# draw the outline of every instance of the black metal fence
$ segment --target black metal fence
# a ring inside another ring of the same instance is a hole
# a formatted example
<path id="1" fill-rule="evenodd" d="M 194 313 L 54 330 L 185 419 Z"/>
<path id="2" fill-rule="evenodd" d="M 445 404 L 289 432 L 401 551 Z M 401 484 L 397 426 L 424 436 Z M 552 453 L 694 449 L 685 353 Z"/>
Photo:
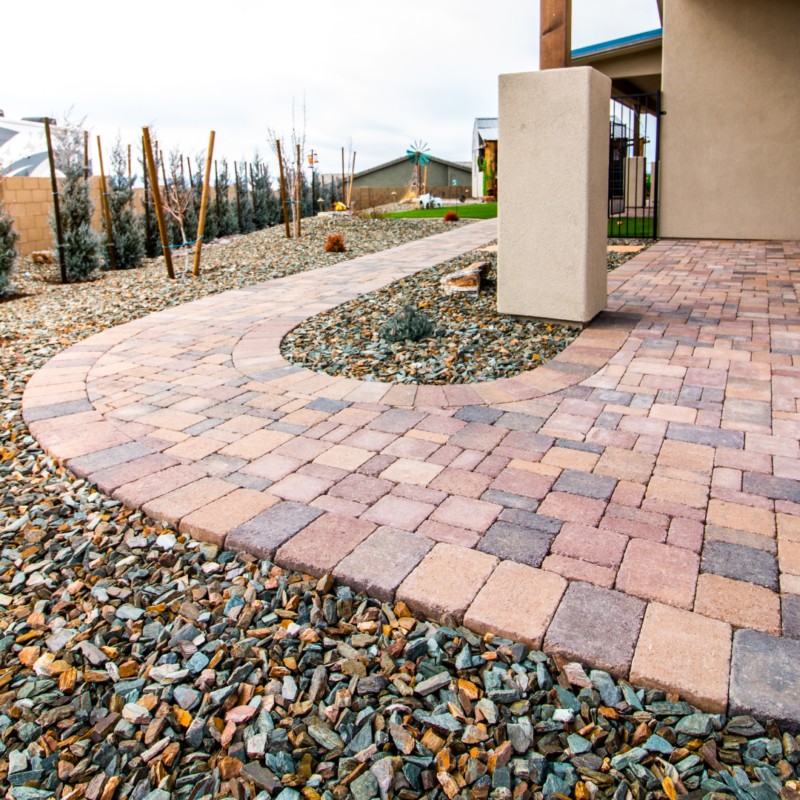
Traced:
<path id="1" fill-rule="evenodd" d="M 650 94 L 638 94 L 612 97 L 609 148 L 608 215 L 608 237 L 613 238 L 649 239 L 658 237 L 658 187 L 659 141 L 661 110 L 661 92 Z"/>

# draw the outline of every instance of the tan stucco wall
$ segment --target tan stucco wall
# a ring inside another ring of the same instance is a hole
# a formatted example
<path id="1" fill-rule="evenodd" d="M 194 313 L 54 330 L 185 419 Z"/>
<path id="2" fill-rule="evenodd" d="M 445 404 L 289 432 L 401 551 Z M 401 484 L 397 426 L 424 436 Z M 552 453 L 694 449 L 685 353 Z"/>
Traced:
<path id="1" fill-rule="evenodd" d="M 606 267 L 609 111 L 611 80 L 594 69 L 582 67 L 500 76 L 499 125 L 503 151 L 498 170 L 499 198 L 498 311 L 525 317 L 581 323 L 590 321 L 607 303 L 607 271 Z"/>
<path id="2" fill-rule="evenodd" d="M 662 119 L 660 234 L 665 237 L 771 239 L 800 239 L 800 156 L 798 152 L 798 128 L 800 124 L 800 2 L 793 0 L 666 0 L 664 10 L 663 107 L 667 113 Z"/>

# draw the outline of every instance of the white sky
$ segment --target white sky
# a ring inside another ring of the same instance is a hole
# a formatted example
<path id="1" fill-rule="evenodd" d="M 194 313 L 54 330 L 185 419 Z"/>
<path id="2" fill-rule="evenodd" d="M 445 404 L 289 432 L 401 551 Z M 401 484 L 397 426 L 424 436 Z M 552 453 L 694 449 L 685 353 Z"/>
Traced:
<path id="1" fill-rule="evenodd" d="M 434 155 L 454 161 L 469 161 L 474 117 L 497 114 L 497 77 L 500 73 L 530 71 L 538 67 L 539 0 L 405 0 L 308 0 L 279 3 L 269 0 L 141 0 L 135 4 L 94 0 L 41 0 L 37 3 L 9 2 L 3 10 L 3 60 L 6 67 L 0 93 L 0 107 L 9 118 L 49 115 L 61 120 L 68 108 L 109 146 L 119 131 L 125 144 L 139 141 L 142 124 L 155 124 L 163 150 L 179 145 L 184 153 L 204 151 L 210 129 L 217 130 L 215 156 L 250 159 L 255 148 L 268 155 L 267 128 L 290 132 L 292 99 L 299 111 L 305 94 L 307 145 L 320 153 L 318 169 L 325 173 L 341 171 L 341 150 L 351 136 L 357 155 L 356 171 L 402 156 L 413 140 L 424 140 Z M 573 0 L 573 48 L 660 27 L 656 0 Z"/>

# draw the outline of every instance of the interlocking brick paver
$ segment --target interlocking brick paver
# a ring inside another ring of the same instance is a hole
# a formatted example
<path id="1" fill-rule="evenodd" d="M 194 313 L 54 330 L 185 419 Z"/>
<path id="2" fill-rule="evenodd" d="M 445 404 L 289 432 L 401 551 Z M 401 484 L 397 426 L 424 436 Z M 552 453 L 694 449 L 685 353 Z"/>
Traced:
<path id="1" fill-rule="evenodd" d="M 727 622 L 734 626 L 751 628 L 778 635 L 781 631 L 781 603 L 779 595 L 765 588 L 742 581 L 733 580 L 710 573 L 703 573 L 698 579 L 694 611 L 703 615 Z"/>
<path id="2" fill-rule="evenodd" d="M 141 509 L 153 519 L 165 521 L 175 525 L 185 516 L 236 489 L 235 485 L 222 479 L 205 477 L 145 503 Z"/>
<path id="3" fill-rule="evenodd" d="M 565 469 L 553 486 L 553 491 L 569 493 L 602 500 L 609 500 L 614 491 L 617 482 L 615 478 Z"/>
<path id="4" fill-rule="evenodd" d="M 396 590 L 411 571 L 419 564 L 434 545 L 430 539 L 401 530 L 381 526 L 364 541 L 348 556 L 341 561 L 334 571 L 334 577 L 352 587 L 357 591 L 365 591 L 370 595 L 384 602 L 390 602 L 394 600 Z"/>
<path id="5" fill-rule="evenodd" d="M 450 544 L 438 543 L 425 557 L 422 561 L 408 576 L 398 588 L 397 599 L 405 603 L 413 610 L 440 621 L 458 624 L 462 621 L 464 614 L 499 562 L 497 558 L 484 553 Z"/>
<path id="6" fill-rule="evenodd" d="M 431 514 L 431 519 L 453 526 L 459 526 L 482 533 L 490 527 L 502 510 L 502 506 L 475 499 L 452 495 L 448 498 Z"/>
<path id="7" fill-rule="evenodd" d="M 735 632 L 730 677 L 729 712 L 733 715 L 743 714 L 752 715 L 762 721 L 773 720 L 780 725 L 796 730 L 800 719 L 800 642 L 774 636 L 758 631 L 743 629 Z"/>
<path id="8" fill-rule="evenodd" d="M 504 561 L 499 564 L 470 605 L 464 617 L 464 624 L 481 635 L 490 633 L 521 642 L 534 649 L 540 649 L 546 631 L 567 586 L 567 582 L 558 576 L 520 564 Z"/>
<path id="9" fill-rule="evenodd" d="M 391 491 L 393 485 L 389 482 L 359 474 L 353 474 L 348 476 L 329 490 L 329 494 L 338 498 L 369 505 L 373 504 Z"/>
<path id="10" fill-rule="evenodd" d="M 280 502 L 279 498 L 270 494 L 245 488 L 237 489 L 214 501 L 199 508 L 181 519 L 179 530 L 201 541 L 222 545 L 228 532 L 232 529 L 246 522 Z"/>
<path id="11" fill-rule="evenodd" d="M 335 445 L 318 456 L 314 459 L 314 463 L 338 468 L 352 472 L 361 466 L 373 456 L 371 452 L 363 449 L 345 446 L 346 445 Z"/>
<path id="12" fill-rule="evenodd" d="M 276 551 L 281 545 L 324 513 L 321 509 L 312 508 L 306 505 L 294 502 L 282 502 L 230 531 L 225 543 L 227 548 L 239 552 L 247 552 L 263 559 L 273 559 Z"/>
<path id="13" fill-rule="evenodd" d="M 547 495 L 538 510 L 540 514 L 556 518 L 566 522 L 574 522 L 594 526 L 599 522 L 607 505 L 604 501 L 562 492 L 554 492 Z"/>
<path id="14" fill-rule="evenodd" d="M 631 682 L 641 686 L 678 691 L 685 700 L 710 713 L 725 713 L 727 707 L 731 644 L 731 626 L 721 621 L 710 619 L 699 614 L 652 602 L 647 610 L 631 668 Z"/>
<path id="15" fill-rule="evenodd" d="M 779 581 L 778 564 L 776 558 L 768 552 L 740 545 L 714 541 L 706 541 L 702 555 L 701 571 L 712 573 L 736 580 L 746 581 L 774 591 L 779 591 Z"/>
<path id="16" fill-rule="evenodd" d="M 555 481 L 552 477 L 541 476 L 525 471 L 507 468 L 497 477 L 491 485 L 491 490 L 536 499 L 544 499 Z"/>
<path id="17" fill-rule="evenodd" d="M 629 539 L 622 535 L 599 529 L 573 523 L 567 523 L 562 527 L 560 532 L 553 541 L 552 552 L 560 555 L 583 560 L 602 566 L 615 569 L 620 565 Z"/>
<path id="18" fill-rule="evenodd" d="M 431 488 L 466 497 L 475 498 L 480 498 L 492 482 L 492 477 L 466 470 L 449 468 L 442 471 L 430 484 Z"/>
<path id="19" fill-rule="evenodd" d="M 496 522 L 484 535 L 479 542 L 478 549 L 502 559 L 514 561 L 532 566 L 540 567 L 549 550 L 554 535 L 537 530 L 508 522 Z"/>
<path id="20" fill-rule="evenodd" d="M 693 606 L 700 559 L 696 554 L 688 550 L 674 547 L 642 539 L 631 539 L 627 547 L 617 578 L 617 588 L 623 591 L 646 600 L 660 602 L 690 610 Z"/>
<path id="21" fill-rule="evenodd" d="M 333 485 L 333 481 L 328 480 L 298 473 L 293 473 L 273 484 L 270 488 L 271 493 L 281 498 L 301 503 L 309 503 L 326 492 Z"/>
<path id="22" fill-rule="evenodd" d="M 286 568 L 319 577 L 333 570 L 340 561 L 348 555 L 378 527 L 373 523 L 333 513 L 326 513 L 316 519 L 281 546 L 276 553 L 276 563 Z"/>
<path id="23" fill-rule="evenodd" d="M 577 660 L 591 667 L 607 671 L 618 678 L 627 677 L 645 612 L 645 603 L 638 599 L 619 592 L 576 581 L 569 586 L 548 629 L 544 643 L 544 652 L 557 654 L 573 660 Z"/>
<path id="24" fill-rule="evenodd" d="M 594 473 L 640 484 L 646 483 L 652 474 L 655 458 L 651 455 L 643 453 L 635 453 L 615 447 L 607 447 L 594 469 Z"/>
<path id="25" fill-rule="evenodd" d="M 361 518 L 372 521 L 382 526 L 393 526 L 411 532 L 415 531 L 421 524 L 434 510 L 437 506 L 391 495 L 387 495 L 378 500 Z"/>
<path id="26" fill-rule="evenodd" d="M 569 556 L 552 553 L 542 561 L 542 569 L 551 572 L 556 573 L 571 581 L 580 581 L 607 588 L 613 588 L 616 577 L 616 569 L 598 565 L 593 563 Z"/>
<path id="27" fill-rule="evenodd" d="M 431 519 L 427 519 L 417 530 L 417 533 L 438 542 L 444 542 L 459 545 L 465 547 L 473 547 L 479 542 L 481 537 L 479 533 L 473 530 L 448 524 Z"/>
<path id="28" fill-rule="evenodd" d="M 399 483 L 406 483 L 424 487 L 432 481 L 444 468 L 439 465 L 404 458 L 400 458 L 380 474 L 381 479 Z"/>
<path id="29" fill-rule="evenodd" d="M 707 519 L 708 523 L 755 533 L 765 536 L 775 536 L 775 525 L 774 514 L 768 510 L 712 499 L 708 505 Z"/>

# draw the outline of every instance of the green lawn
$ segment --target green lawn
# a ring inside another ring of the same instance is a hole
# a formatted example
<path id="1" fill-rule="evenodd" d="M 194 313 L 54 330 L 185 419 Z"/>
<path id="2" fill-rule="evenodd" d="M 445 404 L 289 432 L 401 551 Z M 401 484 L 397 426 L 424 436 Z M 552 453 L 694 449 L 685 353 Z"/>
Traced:
<path id="1" fill-rule="evenodd" d="M 456 206 L 449 206 L 433 209 L 424 209 L 390 213 L 385 216 L 392 218 L 442 218 L 450 211 L 454 211 L 458 214 L 460 219 L 487 219 L 497 217 L 497 203 L 481 203 L 479 204 L 468 204 Z"/>
<path id="2" fill-rule="evenodd" d="M 653 238 L 653 217 L 630 218 L 617 217 L 608 220 L 608 236 L 612 238 Z"/>

